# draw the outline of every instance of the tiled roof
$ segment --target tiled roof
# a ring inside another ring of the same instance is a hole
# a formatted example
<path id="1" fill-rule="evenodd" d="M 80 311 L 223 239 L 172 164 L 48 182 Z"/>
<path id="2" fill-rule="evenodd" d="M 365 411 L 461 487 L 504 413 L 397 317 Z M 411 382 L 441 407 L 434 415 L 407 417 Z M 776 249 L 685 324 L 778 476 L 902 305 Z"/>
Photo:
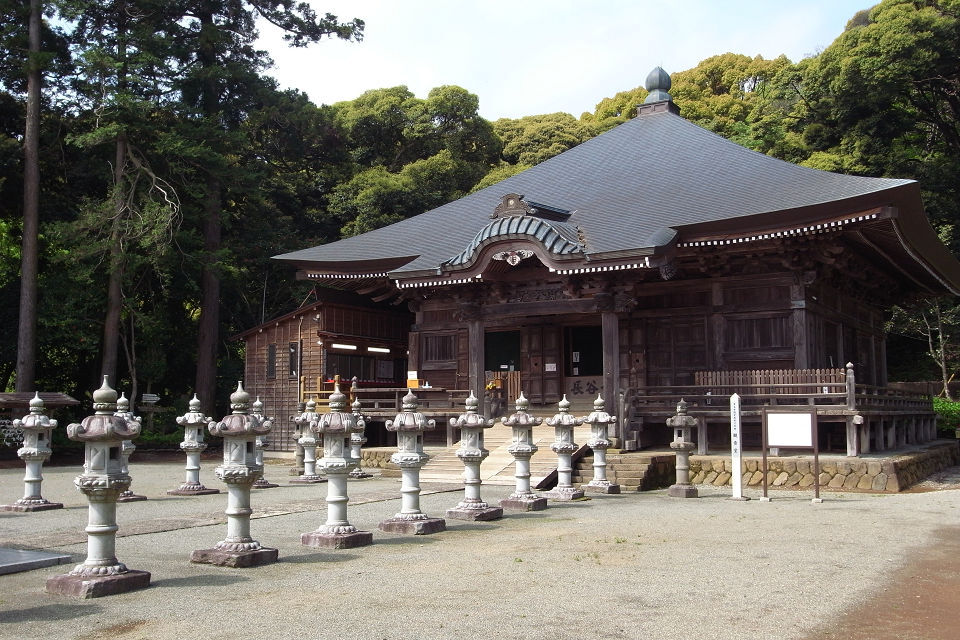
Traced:
<path id="1" fill-rule="evenodd" d="M 820 171 L 795 165 L 746 149 L 667 111 L 642 115 L 534 167 L 483 190 L 398 223 L 362 235 L 275 257 L 298 264 L 366 261 L 417 256 L 392 273 L 432 269 L 465 252 L 490 223 L 490 215 L 506 193 L 519 193 L 531 200 L 572 212 L 562 226 L 581 230 L 587 255 L 653 249 L 673 240 L 672 228 L 780 212 L 863 196 L 906 185 L 913 181 L 851 176 Z"/>

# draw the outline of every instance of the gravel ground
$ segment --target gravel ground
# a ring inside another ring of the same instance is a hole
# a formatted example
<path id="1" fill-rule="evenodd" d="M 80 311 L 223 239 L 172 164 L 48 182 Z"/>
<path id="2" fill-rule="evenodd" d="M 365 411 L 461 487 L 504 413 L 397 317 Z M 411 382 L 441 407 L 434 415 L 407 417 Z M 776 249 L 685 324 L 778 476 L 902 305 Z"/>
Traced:
<path id="1" fill-rule="evenodd" d="M 264 545 L 280 548 L 280 562 L 246 570 L 190 564 L 190 551 L 210 547 L 224 537 L 225 494 L 181 498 L 163 494 L 183 481 L 183 463 L 139 463 L 133 462 L 134 490 L 152 499 L 119 505 L 118 557 L 131 568 L 152 572 L 152 584 L 147 590 L 85 601 L 46 594 L 45 579 L 67 571 L 70 565 L 0 576 L 0 637 L 5 638 L 260 638 L 556 638 L 824 638 L 850 622 L 846 612 L 859 610 L 940 541 L 960 534 L 960 485 L 960 469 L 953 469 L 923 491 L 893 495 L 825 493 L 823 504 L 811 504 L 811 492 L 773 491 L 771 503 L 729 501 L 729 491 L 701 489 L 701 499 L 671 499 L 662 491 L 606 496 L 570 503 L 552 503 L 547 510 L 480 524 L 448 520 L 448 531 L 418 538 L 379 533 L 377 523 L 399 511 L 399 481 L 388 477 L 351 482 L 350 521 L 360 528 L 374 531 L 374 545 L 350 550 L 317 550 L 299 545 L 299 535 L 324 523 L 326 486 L 287 486 L 287 466 L 268 464 L 266 477 L 284 487 L 254 491 L 252 533 Z M 77 468 L 44 468 L 44 497 L 66 503 L 64 510 L 25 514 L 0 511 L 0 546 L 45 549 L 73 554 L 78 563 L 85 555 L 86 501 L 70 484 Z M 423 484 L 422 509 L 433 517 L 458 503 L 463 488 Z M 23 468 L 0 469 L 0 499 L 10 503 L 22 494 Z M 491 503 L 509 495 L 510 487 L 483 486 L 483 497 Z M 200 479 L 210 488 L 223 488 L 206 461 Z"/>

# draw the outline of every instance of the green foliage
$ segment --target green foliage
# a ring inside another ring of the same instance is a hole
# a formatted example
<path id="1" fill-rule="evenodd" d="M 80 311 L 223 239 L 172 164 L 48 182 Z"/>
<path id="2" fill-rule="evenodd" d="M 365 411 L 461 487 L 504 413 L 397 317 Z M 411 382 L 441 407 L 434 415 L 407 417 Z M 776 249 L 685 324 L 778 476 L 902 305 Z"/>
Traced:
<path id="1" fill-rule="evenodd" d="M 536 116 L 528 116 L 518 119 L 499 119 L 493 124 L 494 131 L 503 142 L 502 160 L 510 164 L 532 166 L 561 153 L 595 136 L 595 128 L 586 123 L 582 123 L 566 113 L 555 113 Z"/>
<path id="2" fill-rule="evenodd" d="M 960 430 L 960 402 L 952 401 L 936 396 L 933 400 L 933 408 L 937 415 L 937 427 L 941 437 L 955 437 L 957 430 Z"/>
<path id="3" fill-rule="evenodd" d="M 635 116 L 648 92 L 637 86 L 600 100 L 592 113 L 534 115 L 490 123 L 478 115 L 479 97 L 458 86 L 440 86 L 421 99 L 404 86 L 376 89 L 332 106 L 316 106 L 298 91 L 280 91 L 263 73 L 270 61 L 255 45 L 257 15 L 284 28 L 293 47 L 331 37 L 360 40 L 364 23 L 316 12 L 303 2 L 212 0 L 191 4 L 137 0 L 135 21 L 124 10 L 130 3 L 57 0 L 58 20 L 74 36 L 71 55 L 65 35 L 47 25 L 42 58 L 25 59 L 23 3 L 0 2 L 0 230 L 0 320 L 14 328 L 17 309 L 24 71 L 29 64 L 45 64 L 45 102 L 41 133 L 42 214 L 39 384 L 83 397 L 98 381 L 106 284 L 111 273 L 123 270 L 122 348 L 129 361 L 119 372 L 121 387 L 137 381 L 165 398 L 180 397 L 193 383 L 204 260 L 220 280 L 220 336 L 232 335 L 294 308 L 308 293 L 271 255 L 383 227 L 495 183 L 571 148 Z M 852 17 L 845 32 L 820 55 L 796 62 L 723 52 L 673 76 L 672 93 L 685 118 L 752 149 L 821 170 L 919 179 L 930 216 L 945 229 L 960 221 L 960 100 L 960 0 L 887 0 Z M 928 305 L 898 312 L 889 329 L 903 336 L 904 353 L 931 352 L 923 320 L 935 310 Z M 243 363 L 237 342 L 218 341 L 219 394 L 225 398 Z M 947 376 L 957 367 L 953 305 L 944 305 L 940 312 Z M 0 342 L 0 387 L 8 384 L 16 354 L 12 339 Z M 115 172 L 118 140 L 128 144 L 124 171 Z M 219 242 L 211 242 L 210 222 L 218 222 Z M 910 376 L 927 375 L 930 368 L 910 367 Z M 119 246 L 124 261 L 112 261 Z"/>

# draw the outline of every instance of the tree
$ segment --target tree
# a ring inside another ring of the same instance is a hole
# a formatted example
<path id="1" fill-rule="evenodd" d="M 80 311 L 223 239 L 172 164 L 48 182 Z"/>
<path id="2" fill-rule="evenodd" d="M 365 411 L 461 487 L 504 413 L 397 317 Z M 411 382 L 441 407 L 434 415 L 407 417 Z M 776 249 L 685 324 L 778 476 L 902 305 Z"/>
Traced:
<path id="1" fill-rule="evenodd" d="M 577 120 L 568 113 L 555 113 L 535 116 L 528 116 L 518 119 L 500 119 L 494 122 L 494 131 L 503 141 L 502 159 L 509 164 L 532 166 L 571 148 L 595 136 L 597 131 L 592 127 Z"/>
<path id="2" fill-rule="evenodd" d="M 21 286 L 20 291 L 16 380 L 16 390 L 23 392 L 35 390 L 36 360 L 36 334 L 38 301 L 37 278 L 39 255 L 38 240 L 40 187 L 39 156 L 40 97 L 42 78 L 40 55 L 40 27 L 42 15 L 42 6 L 40 0 L 29 0 L 29 30 L 26 121 L 24 139 L 23 220 L 21 260 Z"/>
<path id="3" fill-rule="evenodd" d="M 200 2 L 176 3 L 179 14 L 168 26 L 173 42 L 178 44 L 182 75 L 177 87 L 180 92 L 186 123 L 182 130 L 183 140 L 191 143 L 181 147 L 188 155 L 184 158 L 200 178 L 202 186 L 197 195 L 203 240 L 201 261 L 196 388 L 206 411 L 212 411 L 216 390 L 217 353 L 219 345 L 224 198 L 239 168 L 231 152 L 244 116 L 253 108 L 265 82 L 258 74 L 271 63 L 266 53 L 253 48 L 257 35 L 255 21 L 258 16 L 283 29 L 286 39 L 294 46 L 304 46 L 330 36 L 346 39 L 361 39 L 363 22 L 357 19 L 341 23 L 332 13 L 320 18 L 307 3 L 294 3 L 284 0 L 204 0 Z"/>
<path id="4" fill-rule="evenodd" d="M 101 373 L 118 385 L 117 363 L 123 341 L 134 398 L 137 391 L 135 325 L 133 310 L 138 306 L 130 301 L 137 278 L 134 262 L 156 268 L 164 251 L 169 247 L 181 216 L 178 196 L 172 185 L 155 171 L 151 146 L 155 138 L 153 131 L 161 120 L 157 113 L 169 106 L 170 80 L 173 74 L 170 44 L 160 31 L 169 17 L 165 11 L 167 4 L 149 0 L 98 2 L 78 1 L 61 4 L 62 16 L 74 20 L 72 35 L 79 72 L 75 87 L 79 107 L 97 117 L 79 119 L 88 129 L 69 138 L 81 148 L 94 149 L 108 143 L 114 150 L 113 157 L 103 161 L 111 164 L 111 192 L 87 201 L 75 225 L 85 244 L 76 250 L 78 254 L 91 253 L 100 257 L 107 266 L 106 304 L 103 325 Z M 128 322 L 123 323 L 125 308 Z"/>
<path id="5" fill-rule="evenodd" d="M 500 151 L 500 143 L 491 124 L 478 115 L 479 99 L 474 95 L 457 86 L 443 86 L 432 89 L 426 99 L 417 98 L 404 86 L 366 92 L 354 100 L 334 104 L 336 124 L 344 133 L 353 163 L 352 175 L 331 190 L 328 198 L 330 215 L 341 222 L 343 236 L 356 235 L 428 210 L 465 195 L 494 166 Z"/>

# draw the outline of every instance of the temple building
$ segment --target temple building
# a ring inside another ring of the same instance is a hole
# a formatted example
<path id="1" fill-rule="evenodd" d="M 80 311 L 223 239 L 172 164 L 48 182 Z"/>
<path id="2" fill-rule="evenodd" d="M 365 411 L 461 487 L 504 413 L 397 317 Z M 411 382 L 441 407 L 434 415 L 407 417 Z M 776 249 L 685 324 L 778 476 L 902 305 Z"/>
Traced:
<path id="1" fill-rule="evenodd" d="M 891 305 L 911 298 L 960 293 L 960 264 L 939 240 L 925 215 L 916 181 L 843 175 L 806 168 L 751 151 L 683 119 L 669 94 L 669 76 L 657 67 L 646 80 L 650 94 L 634 119 L 502 182 L 387 227 L 339 241 L 276 256 L 318 287 L 352 291 L 386 309 L 412 313 L 406 332 L 406 370 L 435 387 L 471 390 L 481 398 L 492 373 L 514 372 L 532 405 L 554 405 L 564 394 L 584 408 L 601 393 L 609 410 L 622 416 L 610 433 L 622 445 L 645 446 L 665 431 L 662 412 L 646 416 L 639 398 L 654 395 L 651 390 L 701 387 L 706 373 L 766 370 L 828 370 L 842 374 L 850 362 L 858 384 L 882 389 L 887 385 L 884 314 Z M 891 428 L 887 415 L 874 411 L 863 423 L 850 403 L 825 412 L 850 455 L 890 446 L 891 440 L 919 438 L 915 422 Z M 691 416 L 711 403 L 707 401 L 691 401 Z"/>

